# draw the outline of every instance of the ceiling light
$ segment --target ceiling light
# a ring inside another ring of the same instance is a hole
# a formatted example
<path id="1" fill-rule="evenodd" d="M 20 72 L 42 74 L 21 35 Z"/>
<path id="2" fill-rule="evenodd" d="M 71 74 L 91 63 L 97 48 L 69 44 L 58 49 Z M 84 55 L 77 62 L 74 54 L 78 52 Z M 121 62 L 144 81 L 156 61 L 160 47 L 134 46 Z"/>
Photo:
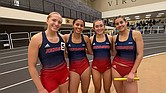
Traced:
<path id="1" fill-rule="evenodd" d="M 145 18 L 150 18 L 150 16 L 146 16 Z"/>
<path id="2" fill-rule="evenodd" d="M 161 17 L 163 15 L 158 15 L 155 17 Z"/>
<path id="3" fill-rule="evenodd" d="M 141 16 L 135 16 L 135 18 L 139 18 Z"/>
<path id="4" fill-rule="evenodd" d="M 163 15 L 165 13 L 158 13 L 158 15 Z"/>
<path id="5" fill-rule="evenodd" d="M 138 17 L 134 18 L 137 19 L 141 19 Z"/>
<path id="6" fill-rule="evenodd" d="M 146 14 L 146 17 L 150 17 L 151 15 L 152 14 L 148 14 L 147 16 Z"/>
<path id="7" fill-rule="evenodd" d="M 129 17 L 125 17 L 125 19 L 129 19 Z"/>

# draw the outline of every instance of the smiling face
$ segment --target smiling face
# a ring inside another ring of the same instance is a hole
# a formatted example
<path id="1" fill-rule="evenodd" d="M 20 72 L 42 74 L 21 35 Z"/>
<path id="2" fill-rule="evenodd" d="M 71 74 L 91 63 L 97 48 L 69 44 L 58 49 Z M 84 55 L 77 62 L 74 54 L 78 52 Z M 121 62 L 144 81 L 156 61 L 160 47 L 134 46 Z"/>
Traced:
<path id="1" fill-rule="evenodd" d="M 121 33 L 121 31 L 125 31 L 127 28 L 127 21 L 126 21 L 121 17 L 118 18 L 114 20 L 114 21 L 116 29 L 120 31 Z"/>
<path id="2" fill-rule="evenodd" d="M 48 17 L 47 16 L 47 21 L 48 29 L 52 31 L 56 31 L 57 32 L 60 28 L 62 24 L 62 19 L 61 15 L 55 12 L 56 13 L 50 13 Z"/>
<path id="3" fill-rule="evenodd" d="M 84 29 L 84 25 L 85 25 L 84 21 L 79 19 L 76 19 L 73 23 L 74 32 L 76 33 L 80 33 L 78 34 L 82 33 L 83 29 Z"/>
<path id="4" fill-rule="evenodd" d="M 93 28 L 97 35 L 98 33 L 99 35 L 104 33 L 105 29 L 105 26 L 102 20 L 96 20 L 98 21 L 94 21 L 93 25 L 94 27 Z"/>

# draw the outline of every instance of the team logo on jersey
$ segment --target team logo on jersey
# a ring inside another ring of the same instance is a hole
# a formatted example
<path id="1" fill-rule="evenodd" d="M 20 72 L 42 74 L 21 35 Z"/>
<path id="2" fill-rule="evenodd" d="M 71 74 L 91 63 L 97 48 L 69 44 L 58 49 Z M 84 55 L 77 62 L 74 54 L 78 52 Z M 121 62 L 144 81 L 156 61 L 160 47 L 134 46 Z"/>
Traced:
<path id="1" fill-rule="evenodd" d="M 82 44 L 82 46 L 85 46 L 85 44 Z"/>
<path id="2" fill-rule="evenodd" d="M 93 66 L 94 69 L 98 69 L 97 66 Z"/>
<path id="3" fill-rule="evenodd" d="M 67 76 L 66 81 L 69 80 L 69 76 L 68 78 Z"/>
<path id="4" fill-rule="evenodd" d="M 133 42 L 128 42 L 128 44 L 133 44 Z"/>
<path id="5" fill-rule="evenodd" d="M 106 44 L 109 44 L 109 42 L 106 42 Z"/>
<path id="6" fill-rule="evenodd" d="M 46 44 L 45 47 L 46 48 L 50 47 L 50 45 L 48 44 Z"/>
<path id="7" fill-rule="evenodd" d="M 68 44 L 68 47 L 71 47 L 71 44 Z"/>
<path id="8" fill-rule="evenodd" d="M 95 45 L 95 43 L 92 44 Z"/>
<path id="9" fill-rule="evenodd" d="M 113 65 L 114 68 L 116 68 L 116 65 Z"/>
<path id="10" fill-rule="evenodd" d="M 63 42 L 61 42 L 61 50 L 65 50 L 65 43 Z"/>

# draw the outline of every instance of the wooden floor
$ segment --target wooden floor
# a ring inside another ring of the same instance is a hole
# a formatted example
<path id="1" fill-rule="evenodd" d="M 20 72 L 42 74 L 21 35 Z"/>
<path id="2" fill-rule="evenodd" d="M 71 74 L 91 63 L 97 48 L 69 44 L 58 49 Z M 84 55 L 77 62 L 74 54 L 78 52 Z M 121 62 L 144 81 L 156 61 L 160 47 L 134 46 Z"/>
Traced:
<path id="1" fill-rule="evenodd" d="M 139 93 L 166 93 L 166 54 L 159 54 L 161 55 L 157 55 L 150 57 L 144 58 L 142 61 L 141 65 L 139 67 L 138 71 L 138 75 L 140 79 L 138 82 Z M 91 83 L 89 89 L 89 93 L 94 93 L 94 89 L 93 84 L 91 79 Z M 111 93 L 116 93 L 114 88 L 112 84 L 111 91 Z M 81 93 L 80 87 L 79 89 L 79 93 Z M 101 93 L 104 93 L 102 88 L 102 90 Z"/>

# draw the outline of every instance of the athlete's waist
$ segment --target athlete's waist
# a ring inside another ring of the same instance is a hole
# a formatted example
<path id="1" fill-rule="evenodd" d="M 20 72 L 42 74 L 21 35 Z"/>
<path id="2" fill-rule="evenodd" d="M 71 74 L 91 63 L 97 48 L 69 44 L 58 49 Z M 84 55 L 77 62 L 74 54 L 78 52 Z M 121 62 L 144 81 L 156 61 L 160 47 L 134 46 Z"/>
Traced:
<path id="1" fill-rule="evenodd" d="M 114 61 L 121 62 L 125 62 L 134 63 L 136 61 L 132 59 L 134 58 L 130 59 L 121 57 L 117 55 L 116 55 L 113 60 Z"/>
<path id="2" fill-rule="evenodd" d="M 49 67 L 42 67 L 41 71 L 42 70 L 43 71 L 47 71 L 52 72 L 63 69 L 65 67 L 67 67 L 66 62 L 67 61 L 63 61 L 62 63 L 55 66 Z"/>

